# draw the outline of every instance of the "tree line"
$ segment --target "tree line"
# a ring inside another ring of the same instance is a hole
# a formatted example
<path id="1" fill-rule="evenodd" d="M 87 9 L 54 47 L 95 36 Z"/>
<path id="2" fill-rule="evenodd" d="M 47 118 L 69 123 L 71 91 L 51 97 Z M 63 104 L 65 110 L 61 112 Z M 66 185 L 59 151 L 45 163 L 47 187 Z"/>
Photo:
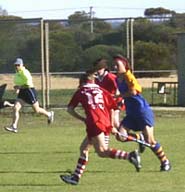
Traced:
<path id="1" fill-rule="evenodd" d="M 111 70 L 112 56 L 115 54 L 120 53 L 126 56 L 127 47 L 126 46 L 126 18 L 121 20 L 109 20 L 94 18 L 91 20 L 88 13 L 82 11 L 78 11 L 68 17 L 68 20 L 52 20 L 44 21 L 49 23 L 49 46 L 50 72 L 79 71 L 84 71 L 91 67 L 94 61 L 101 57 L 108 59 L 110 68 Z M 134 24 L 133 28 L 134 34 L 134 70 L 170 70 L 177 69 L 177 64 L 176 60 L 177 52 L 177 34 L 180 33 L 185 32 L 185 14 L 180 14 L 170 10 L 162 8 L 151 8 L 144 11 L 145 17 L 134 18 Z M 40 24 L 37 20 L 25 20 L 19 17 L 7 15 L 0 15 L 0 69 L 1 73 L 13 72 L 12 63 L 16 57 L 23 57 L 26 64 L 33 72 L 41 72 Z"/>

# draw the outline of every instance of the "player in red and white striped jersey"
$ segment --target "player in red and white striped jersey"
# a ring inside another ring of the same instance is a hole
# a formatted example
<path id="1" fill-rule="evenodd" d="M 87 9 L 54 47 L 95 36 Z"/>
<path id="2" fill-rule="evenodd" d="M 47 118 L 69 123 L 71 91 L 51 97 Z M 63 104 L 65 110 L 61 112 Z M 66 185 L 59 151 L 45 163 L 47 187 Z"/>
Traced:
<path id="1" fill-rule="evenodd" d="M 117 109 L 117 105 L 115 101 L 109 92 L 99 86 L 99 85 L 95 84 L 94 80 L 95 76 L 93 72 L 88 72 L 81 76 L 79 89 L 73 95 L 71 100 L 68 105 L 68 112 L 73 116 L 78 119 L 82 121 L 86 124 L 86 129 L 87 135 L 82 142 L 80 148 L 80 156 L 77 163 L 76 168 L 72 175 L 67 175 L 61 176 L 62 180 L 67 183 L 77 185 L 85 169 L 86 165 L 88 161 L 88 154 L 91 147 L 95 147 L 94 148 L 99 157 L 108 158 L 127 160 L 134 165 L 137 171 L 141 168 L 140 161 L 140 157 L 138 152 L 136 151 L 131 152 L 127 152 L 111 148 L 105 143 L 105 136 L 109 135 L 110 133 L 117 134 L 117 129 L 114 130 L 111 116 L 112 112 Z M 85 111 L 85 117 L 78 113 L 75 109 L 80 103 Z"/>

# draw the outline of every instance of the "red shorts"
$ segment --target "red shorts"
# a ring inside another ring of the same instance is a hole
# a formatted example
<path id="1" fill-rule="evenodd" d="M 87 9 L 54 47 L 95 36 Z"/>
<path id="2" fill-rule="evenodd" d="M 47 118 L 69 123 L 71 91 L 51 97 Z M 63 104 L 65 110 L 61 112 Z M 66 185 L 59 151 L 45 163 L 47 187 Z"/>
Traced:
<path id="1" fill-rule="evenodd" d="M 96 136 L 103 132 L 104 132 L 105 135 L 110 135 L 111 129 L 112 131 L 112 126 L 106 127 L 102 128 L 104 129 L 97 127 L 99 126 L 93 125 L 95 126 L 90 125 L 92 126 L 88 126 L 86 129 L 87 135 L 90 140 L 91 138 Z"/>

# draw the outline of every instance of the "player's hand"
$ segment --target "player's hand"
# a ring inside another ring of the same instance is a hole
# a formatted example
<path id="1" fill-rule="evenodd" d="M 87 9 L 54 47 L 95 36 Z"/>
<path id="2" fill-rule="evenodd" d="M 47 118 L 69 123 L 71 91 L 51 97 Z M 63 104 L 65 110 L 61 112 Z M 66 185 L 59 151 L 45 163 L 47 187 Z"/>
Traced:
<path id="1" fill-rule="evenodd" d="M 16 85 L 14 87 L 15 90 L 20 89 L 20 86 Z"/>
<path id="2" fill-rule="evenodd" d="M 117 131 L 117 134 L 115 136 L 118 141 L 125 142 L 127 140 L 126 137 L 122 136 L 119 131 L 118 133 Z"/>
<path id="3" fill-rule="evenodd" d="M 125 73 L 126 71 L 126 67 L 124 63 L 120 60 L 118 60 L 117 63 L 117 69 L 119 73 Z"/>
<path id="4" fill-rule="evenodd" d="M 21 87 L 16 85 L 15 84 L 14 89 L 17 95 L 19 92 L 20 88 Z"/>
<path id="5" fill-rule="evenodd" d="M 113 135 L 117 135 L 118 133 L 118 132 L 117 128 L 113 127 L 111 132 Z"/>

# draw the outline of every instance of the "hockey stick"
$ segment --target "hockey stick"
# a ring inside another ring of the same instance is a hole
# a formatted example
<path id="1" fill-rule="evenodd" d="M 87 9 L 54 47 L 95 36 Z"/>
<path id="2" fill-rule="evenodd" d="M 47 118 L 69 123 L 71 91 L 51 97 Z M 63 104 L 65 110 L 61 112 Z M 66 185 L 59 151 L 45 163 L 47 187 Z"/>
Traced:
<path id="1" fill-rule="evenodd" d="M 124 137 L 125 138 L 129 141 L 133 141 L 139 143 L 148 147 L 150 147 L 152 146 L 148 143 L 142 140 L 138 139 L 135 138 L 135 137 L 128 135 L 126 135 L 122 133 L 118 132 L 118 134 L 120 137 Z"/>

